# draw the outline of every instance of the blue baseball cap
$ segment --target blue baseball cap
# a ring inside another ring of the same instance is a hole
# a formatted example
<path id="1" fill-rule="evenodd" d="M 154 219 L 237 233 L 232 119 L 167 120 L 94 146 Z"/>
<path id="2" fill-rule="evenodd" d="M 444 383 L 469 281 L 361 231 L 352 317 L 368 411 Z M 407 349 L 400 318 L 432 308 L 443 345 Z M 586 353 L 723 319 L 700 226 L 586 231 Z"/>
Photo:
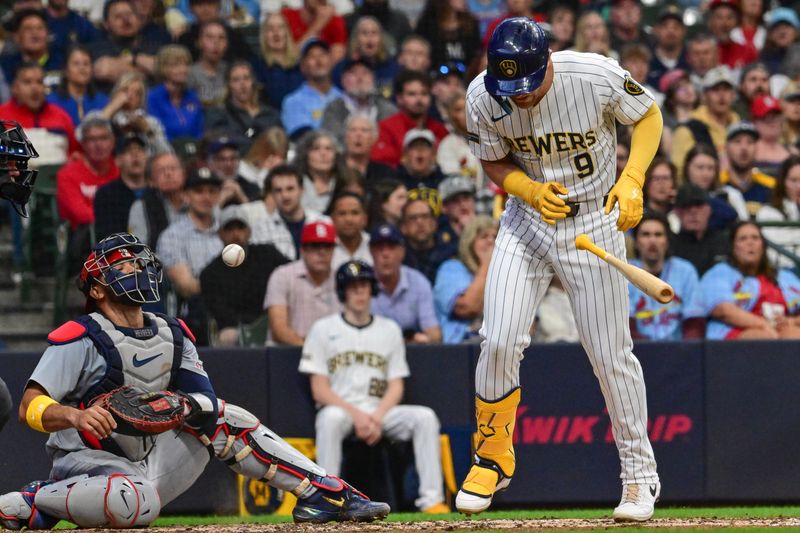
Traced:
<path id="1" fill-rule="evenodd" d="M 799 31 L 800 29 L 800 18 L 793 9 L 785 7 L 779 7 L 769 12 L 766 18 L 767 20 L 767 27 L 771 29 L 774 26 L 780 23 L 785 23 L 789 24 Z"/>
<path id="2" fill-rule="evenodd" d="M 304 59 L 312 48 L 317 47 L 324 49 L 326 52 L 330 52 L 330 45 L 326 42 L 318 38 L 311 38 L 302 46 L 300 56 L 301 60 Z"/>
<path id="3" fill-rule="evenodd" d="M 372 231 L 370 235 L 370 245 L 386 242 L 396 244 L 403 244 L 404 240 L 401 232 L 395 225 L 389 224 L 381 224 Z"/>

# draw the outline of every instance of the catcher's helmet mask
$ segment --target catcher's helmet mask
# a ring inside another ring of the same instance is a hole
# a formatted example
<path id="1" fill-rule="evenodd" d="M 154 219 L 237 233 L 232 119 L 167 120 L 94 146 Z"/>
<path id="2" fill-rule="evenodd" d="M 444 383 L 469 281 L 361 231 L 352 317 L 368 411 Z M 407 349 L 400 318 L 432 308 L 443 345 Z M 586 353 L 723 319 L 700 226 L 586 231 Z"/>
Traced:
<path id="1" fill-rule="evenodd" d="M 532 92 L 541 86 L 545 78 L 550 57 L 549 41 L 546 32 L 535 22 L 525 17 L 514 17 L 505 20 L 498 25 L 491 36 L 487 50 L 487 70 L 484 80 L 485 89 L 494 96 L 521 96 Z"/>
<path id="2" fill-rule="evenodd" d="M 126 233 L 116 233 L 105 238 L 97 244 L 84 263 L 78 281 L 79 288 L 87 295 L 87 312 L 94 308 L 94 300 L 89 294 L 91 287 L 96 283 L 109 288 L 120 303 L 132 306 L 139 306 L 160 301 L 159 285 L 163 278 L 162 265 L 149 247 L 132 234 Z M 119 266 L 125 263 L 132 263 L 134 267 L 130 272 L 123 272 Z"/>
<path id="3" fill-rule="evenodd" d="M 28 216 L 26 205 L 30 197 L 38 172 L 37 170 L 28 169 L 28 159 L 40 157 L 38 153 L 18 122 L 9 120 L 0 120 L 0 198 L 4 198 L 11 202 L 18 214 L 24 217 Z"/>
<path id="4" fill-rule="evenodd" d="M 371 286 L 371 292 L 373 297 L 378 294 L 378 283 L 373 267 L 361 260 L 350 260 L 343 264 L 337 269 L 336 278 L 336 291 L 340 302 L 344 303 L 345 299 L 346 288 L 348 284 L 358 281 L 369 281 Z"/>

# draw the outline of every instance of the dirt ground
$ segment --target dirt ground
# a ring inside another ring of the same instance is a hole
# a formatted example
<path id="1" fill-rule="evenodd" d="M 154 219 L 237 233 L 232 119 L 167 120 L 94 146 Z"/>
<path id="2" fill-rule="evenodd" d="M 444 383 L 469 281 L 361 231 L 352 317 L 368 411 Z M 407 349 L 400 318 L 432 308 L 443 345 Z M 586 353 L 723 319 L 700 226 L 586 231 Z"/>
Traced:
<path id="1" fill-rule="evenodd" d="M 524 520 L 474 520 L 407 522 L 380 522 L 367 524 L 297 525 L 289 523 L 268 525 L 255 524 L 171 527 L 149 528 L 155 533 L 287 533 L 291 532 L 318 533 L 380 533 L 392 531 L 414 532 L 427 531 L 437 532 L 476 531 L 515 531 L 520 532 L 626 528 L 627 524 L 618 524 L 609 519 L 546 519 Z M 800 518 L 734 519 L 684 519 L 664 518 L 652 520 L 638 526 L 655 529 L 668 528 L 672 529 L 689 528 L 695 529 L 738 528 L 800 528 Z M 111 533 L 118 530 L 93 530 Z"/>

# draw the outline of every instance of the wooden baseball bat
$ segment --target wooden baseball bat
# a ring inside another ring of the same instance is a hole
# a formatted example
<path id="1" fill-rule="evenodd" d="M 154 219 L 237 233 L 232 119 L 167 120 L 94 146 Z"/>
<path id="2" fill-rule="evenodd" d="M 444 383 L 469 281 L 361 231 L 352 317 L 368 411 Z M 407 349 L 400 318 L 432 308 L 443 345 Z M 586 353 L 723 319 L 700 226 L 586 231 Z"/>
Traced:
<path id="1" fill-rule="evenodd" d="M 619 259 L 593 243 L 587 234 L 582 234 L 576 237 L 575 242 L 577 249 L 582 250 L 587 250 L 605 261 L 618 270 L 632 283 L 648 295 L 662 303 L 669 303 L 674 297 L 674 289 L 667 283 L 650 273 L 644 270 Z"/>

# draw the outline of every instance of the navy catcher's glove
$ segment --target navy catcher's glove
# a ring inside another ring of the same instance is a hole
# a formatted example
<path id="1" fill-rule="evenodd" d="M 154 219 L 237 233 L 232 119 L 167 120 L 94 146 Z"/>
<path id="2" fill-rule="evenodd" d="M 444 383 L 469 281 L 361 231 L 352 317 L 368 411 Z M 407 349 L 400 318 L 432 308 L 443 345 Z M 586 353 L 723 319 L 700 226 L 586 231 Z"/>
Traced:
<path id="1" fill-rule="evenodd" d="M 91 405 L 99 405 L 111 413 L 117 423 L 116 432 L 125 435 L 139 436 L 162 433 L 180 427 L 184 424 L 184 411 L 186 399 L 182 396 L 169 391 L 148 392 L 138 387 L 129 385 L 121 387 L 110 392 L 99 396 L 93 401 Z"/>

